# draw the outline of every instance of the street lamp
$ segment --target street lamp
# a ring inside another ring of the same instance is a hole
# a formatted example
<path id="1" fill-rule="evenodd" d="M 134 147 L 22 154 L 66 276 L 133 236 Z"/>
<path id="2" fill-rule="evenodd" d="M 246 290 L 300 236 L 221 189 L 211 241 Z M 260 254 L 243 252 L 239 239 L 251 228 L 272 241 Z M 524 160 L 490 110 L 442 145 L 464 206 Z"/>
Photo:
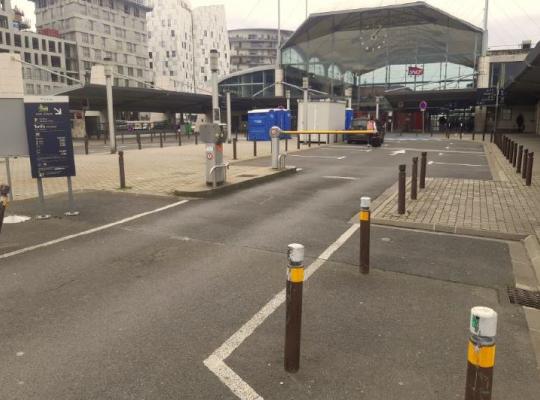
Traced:
<path id="1" fill-rule="evenodd" d="M 104 72 L 106 80 L 107 111 L 109 132 L 110 148 L 111 154 L 115 154 L 117 149 L 116 148 L 115 124 L 113 108 L 113 95 L 112 91 L 113 75 L 113 67 L 111 64 L 111 58 L 105 57 L 104 60 Z"/>

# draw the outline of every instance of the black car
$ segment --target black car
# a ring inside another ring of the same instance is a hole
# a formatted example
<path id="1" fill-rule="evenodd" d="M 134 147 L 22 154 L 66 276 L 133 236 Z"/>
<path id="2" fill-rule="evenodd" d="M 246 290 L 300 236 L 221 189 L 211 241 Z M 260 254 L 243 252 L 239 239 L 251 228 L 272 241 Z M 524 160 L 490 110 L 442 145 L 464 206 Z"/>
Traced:
<path id="1" fill-rule="evenodd" d="M 375 121 L 377 130 L 372 134 L 365 134 L 367 135 L 357 134 L 345 135 L 344 139 L 348 144 L 355 143 L 366 143 L 374 147 L 380 147 L 384 141 L 384 127 L 379 121 Z M 365 118 L 358 118 L 353 120 L 351 126 L 351 130 L 367 130 L 369 120 Z"/>

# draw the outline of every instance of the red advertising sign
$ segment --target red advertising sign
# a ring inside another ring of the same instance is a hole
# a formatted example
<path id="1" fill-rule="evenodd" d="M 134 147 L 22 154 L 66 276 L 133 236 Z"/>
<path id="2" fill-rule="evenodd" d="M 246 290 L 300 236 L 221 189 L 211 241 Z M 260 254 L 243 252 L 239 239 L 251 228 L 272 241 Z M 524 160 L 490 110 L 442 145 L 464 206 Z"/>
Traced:
<path id="1" fill-rule="evenodd" d="M 423 75 L 424 71 L 424 69 L 420 67 L 414 66 L 409 66 L 408 69 L 408 75 L 411 76 L 419 76 Z"/>

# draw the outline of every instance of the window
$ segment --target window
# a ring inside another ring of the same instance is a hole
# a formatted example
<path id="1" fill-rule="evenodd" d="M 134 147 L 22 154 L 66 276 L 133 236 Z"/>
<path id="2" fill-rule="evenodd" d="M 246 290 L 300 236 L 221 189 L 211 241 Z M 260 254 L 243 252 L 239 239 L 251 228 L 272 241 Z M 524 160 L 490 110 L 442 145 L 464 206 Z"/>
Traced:
<path id="1" fill-rule="evenodd" d="M 204 73 L 205 72 L 204 67 L 201 67 L 201 73 Z"/>
<path id="2" fill-rule="evenodd" d="M 42 54 L 41 57 L 41 65 L 46 66 L 48 65 L 48 58 L 46 54 Z"/>
<path id="3" fill-rule="evenodd" d="M 133 76 L 133 74 L 134 72 L 132 67 L 128 67 L 128 76 Z"/>
<path id="4" fill-rule="evenodd" d="M 149 58 L 152 59 L 152 52 L 149 52 Z"/>
<path id="5" fill-rule="evenodd" d="M 29 37 L 27 36 L 24 37 L 25 48 L 29 48 L 30 47 L 29 42 Z"/>
<path id="6" fill-rule="evenodd" d="M 166 57 L 169 58 L 169 51 L 166 51 Z"/>
<path id="7" fill-rule="evenodd" d="M 82 49 L 83 57 L 88 58 L 90 58 L 90 49 L 87 47 L 82 47 Z"/>
<path id="8" fill-rule="evenodd" d="M 51 56 L 51 66 L 54 67 L 60 68 L 61 66 L 61 61 L 60 57 L 56 56 Z"/>
<path id="9" fill-rule="evenodd" d="M 134 7 L 134 15 L 135 17 L 139 17 L 140 16 L 138 7 Z"/>
<path id="10" fill-rule="evenodd" d="M 25 52 L 24 55 L 24 61 L 28 63 L 31 63 L 32 62 L 32 58 L 30 53 Z"/>
<path id="11" fill-rule="evenodd" d="M 143 70 L 141 69 L 137 69 L 137 77 L 138 77 L 142 78 L 143 76 Z"/>
<path id="12" fill-rule="evenodd" d="M 129 14 L 129 5 L 126 3 L 124 3 L 124 13 Z"/>
<path id="13" fill-rule="evenodd" d="M 116 44 L 116 49 L 118 50 L 122 50 L 123 48 L 122 42 L 117 40 L 116 42 L 115 40 Z"/>
<path id="14" fill-rule="evenodd" d="M 31 95 L 35 93 L 34 90 L 34 85 L 32 84 L 26 84 L 25 86 L 25 90 L 26 94 L 30 94 Z"/>
<path id="15" fill-rule="evenodd" d="M 176 52 L 177 51 L 173 50 L 171 52 L 171 57 L 175 58 L 176 56 Z"/>
<path id="16" fill-rule="evenodd" d="M 101 50 L 95 49 L 94 52 L 94 59 L 100 61 L 102 59 Z"/>
<path id="17" fill-rule="evenodd" d="M 48 45 L 49 52 L 56 52 L 56 46 L 54 41 L 50 41 L 49 40 Z"/>
<path id="18" fill-rule="evenodd" d="M 34 53 L 34 64 L 39 65 L 39 55 L 36 53 Z"/>
<path id="19" fill-rule="evenodd" d="M 175 31 L 173 30 L 171 30 L 171 37 L 175 37 Z"/>
<path id="20" fill-rule="evenodd" d="M 9 26 L 8 21 L 6 16 L 0 15 L 0 28 L 9 29 Z"/>
<path id="21" fill-rule="evenodd" d="M 119 74 L 123 74 L 124 73 L 124 69 L 123 66 L 117 66 L 117 70 Z"/>
<path id="22" fill-rule="evenodd" d="M 128 55 L 126 54 L 123 55 L 124 59 L 124 64 L 129 64 L 128 59 Z"/>
<path id="23" fill-rule="evenodd" d="M 85 61 L 84 60 L 83 65 L 84 70 L 89 71 L 91 70 L 91 63 L 87 61 Z"/>
<path id="24" fill-rule="evenodd" d="M 104 32 L 108 34 L 112 33 L 111 32 L 111 26 L 106 24 L 102 25 L 104 26 Z"/>
<path id="25" fill-rule="evenodd" d="M 150 69 L 153 69 L 153 62 L 150 62 L 149 65 Z"/>
<path id="26" fill-rule="evenodd" d="M 82 43 L 89 43 L 89 35 L 86 33 L 82 33 Z"/>
<path id="27" fill-rule="evenodd" d="M 58 49 L 58 53 L 62 53 L 62 43 L 60 42 L 57 43 L 58 47 L 57 45 Z"/>
<path id="28" fill-rule="evenodd" d="M 55 74 L 51 74 L 51 78 L 52 82 L 58 82 L 58 76 Z"/>
<path id="29" fill-rule="evenodd" d="M 22 47 L 21 39 L 21 35 L 19 34 L 14 34 L 14 45 L 18 47 Z"/>
<path id="30" fill-rule="evenodd" d="M 6 31 L 5 37 L 6 35 L 6 43 L 7 45 L 11 45 L 11 34 L 7 32 Z"/>

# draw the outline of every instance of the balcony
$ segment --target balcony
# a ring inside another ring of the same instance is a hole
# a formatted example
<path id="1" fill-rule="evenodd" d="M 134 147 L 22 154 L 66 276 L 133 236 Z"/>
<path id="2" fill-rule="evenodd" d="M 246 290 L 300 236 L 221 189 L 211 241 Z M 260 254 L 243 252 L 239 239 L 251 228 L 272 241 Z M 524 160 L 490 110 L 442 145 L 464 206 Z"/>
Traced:
<path id="1" fill-rule="evenodd" d="M 153 0 L 126 0 L 126 2 L 131 3 L 140 7 L 144 10 L 143 11 L 149 12 L 153 10 L 154 6 L 153 4 Z"/>

